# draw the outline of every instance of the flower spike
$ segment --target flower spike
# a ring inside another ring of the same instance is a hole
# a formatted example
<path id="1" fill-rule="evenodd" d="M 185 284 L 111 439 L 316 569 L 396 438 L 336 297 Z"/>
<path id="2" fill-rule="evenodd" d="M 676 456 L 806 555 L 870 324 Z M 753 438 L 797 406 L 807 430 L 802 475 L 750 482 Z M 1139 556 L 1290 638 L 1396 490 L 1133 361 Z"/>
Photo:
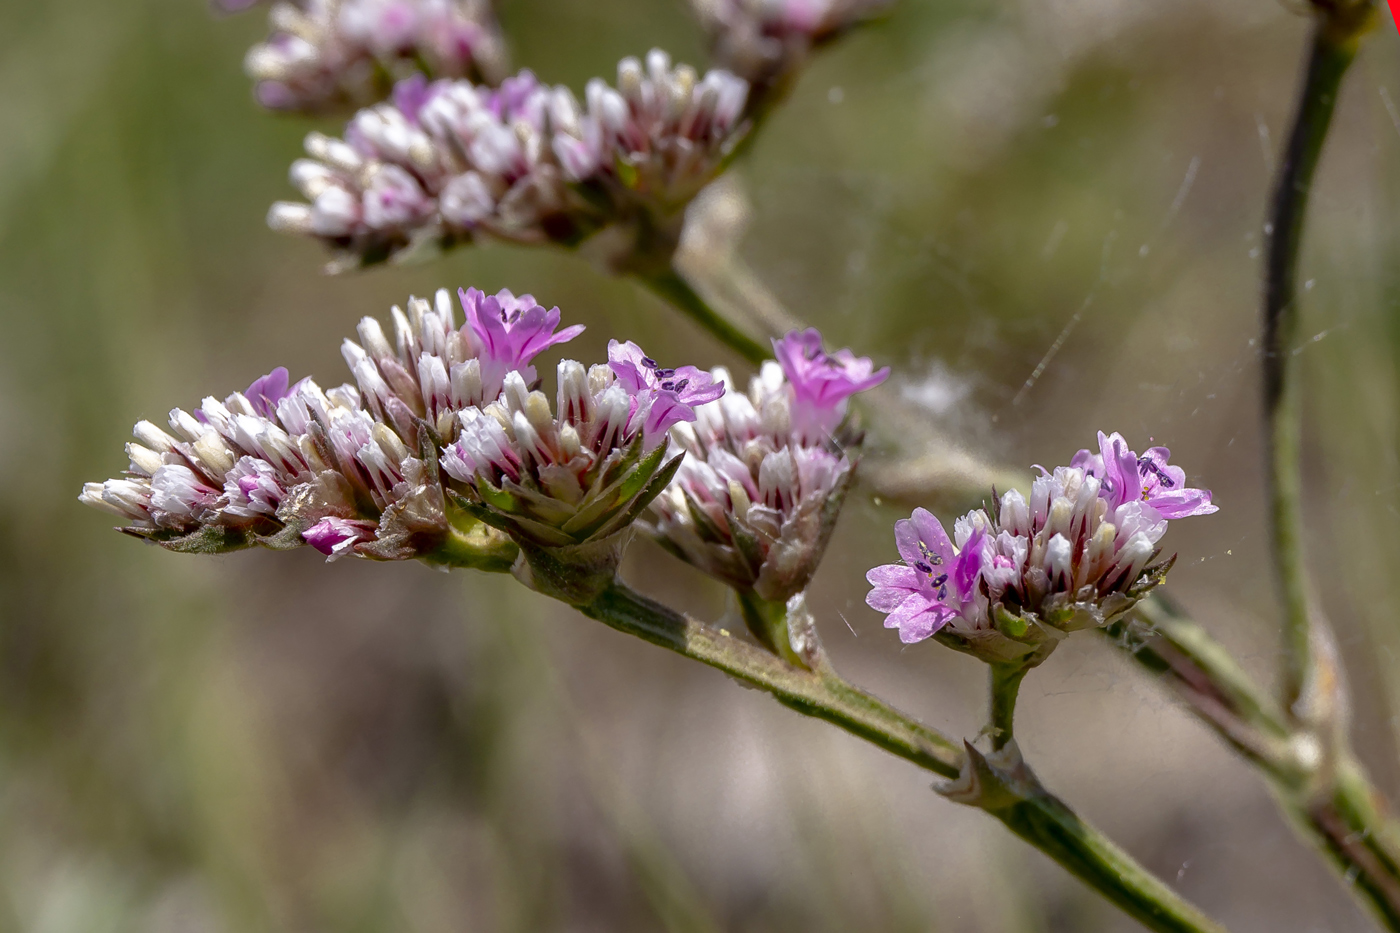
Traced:
<path id="1" fill-rule="evenodd" d="M 623 234 L 599 247 L 601 258 L 614 264 L 657 262 L 652 252 L 674 248 L 684 207 L 718 172 L 748 128 L 741 116 L 748 85 L 728 72 L 712 71 L 702 77 L 687 66 L 673 66 L 665 53 L 653 49 L 644 64 L 631 57 L 619 64 L 616 89 L 597 79 L 589 83 L 583 106 L 567 88 L 544 86 L 526 69 L 494 89 L 465 81 L 406 79 L 397 85 L 392 100 L 357 113 L 340 140 L 313 133 L 305 140 L 308 157 L 293 164 L 290 177 L 307 201 L 274 203 L 267 220 L 274 229 L 315 237 L 334 251 L 333 271 L 490 237 L 517 243 L 573 246 L 609 226 Z"/>
<path id="2" fill-rule="evenodd" d="M 131 521 L 124 530 L 176 550 L 221 551 L 256 544 L 279 548 L 309 544 L 332 559 L 350 555 L 388 559 L 421 558 L 505 570 L 516 552 L 505 536 L 455 509 L 446 499 L 438 466 L 438 447 L 456 439 L 460 414 L 496 399 L 509 379 L 536 381 L 531 360 L 541 351 L 575 337 L 582 327 L 559 329 L 559 309 L 546 311 L 531 298 L 504 291 L 489 297 L 475 290 L 461 294 L 469 321 L 458 328 L 449 294 L 440 289 L 433 304 L 416 298 L 392 310 L 392 341 L 377 319 L 363 318 L 358 329 L 359 342 L 346 340 L 341 350 L 356 382 L 325 391 L 308 378 L 291 385 L 286 368 L 278 368 L 222 401 L 207 397 L 196 412 L 171 411 L 168 431 L 144 420 L 136 425 L 127 477 L 86 485 L 80 500 Z"/>

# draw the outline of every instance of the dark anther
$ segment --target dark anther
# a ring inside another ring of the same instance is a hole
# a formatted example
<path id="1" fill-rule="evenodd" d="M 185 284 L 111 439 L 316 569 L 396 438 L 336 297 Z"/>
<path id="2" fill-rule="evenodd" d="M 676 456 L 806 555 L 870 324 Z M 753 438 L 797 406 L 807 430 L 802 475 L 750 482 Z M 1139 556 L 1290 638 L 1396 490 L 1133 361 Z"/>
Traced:
<path id="1" fill-rule="evenodd" d="M 682 379 L 675 383 L 675 391 L 679 393 L 685 389 L 688 385 L 689 379 Z"/>
<path id="2" fill-rule="evenodd" d="M 926 574 L 932 574 L 932 567 L 923 561 L 916 561 L 914 567 L 919 571 Z"/>
<path id="3" fill-rule="evenodd" d="M 934 586 L 943 587 L 946 583 L 948 578 L 948 574 L 941 574 L 932 581 Z"/>
<path id="4" fill-rule="evenodd" d="M 676 370 L 667 368 L 668 369 L 658 369 L 655 371 L 658 378 L 665 379 L 671 379 L 675 374 Z"/>
<path id="5" fill-rule="evenodd" d="M 1148 457 L 1141 457 L 1138 462 L 1139 472 L 1149 471 L 1157 476 L 1161 485 L 1170 488 L 1174 486 L 1174 481 L 1165 470 Z"/>
<path id="6" fill-rule="evenodd" d="M 660 389 L 668 391 L 675 391 L 675 383 L 669 381 L 665 381 L 660 384 Z"/>
<path id="7" fill-rule="evenodd" d="M 656 369 L 658 365 L 656 361 L 648 357 L 643 357 L 641 363 L 647 368 L 652 369 Z"/>

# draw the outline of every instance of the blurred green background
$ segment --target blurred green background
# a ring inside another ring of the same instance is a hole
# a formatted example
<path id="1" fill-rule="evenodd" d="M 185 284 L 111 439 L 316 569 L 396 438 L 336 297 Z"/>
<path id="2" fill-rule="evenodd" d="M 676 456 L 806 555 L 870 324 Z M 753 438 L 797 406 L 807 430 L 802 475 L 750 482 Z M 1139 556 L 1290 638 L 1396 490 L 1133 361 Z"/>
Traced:
<path id="1" fill-rule="evenodd" d="M 710 365 L 730 357 L 653 298 L 567 254 L 496 247 L 461 251 L 433 264 L 327 279 L 315 244 L 276 237 L 262 225 L 309 124 L 257 110 L 239 62 L 265 28 L 262 12 L 218 19 L 197 0 L 3 0 L 0 20 L 0 929 L 23 931 L 365 931 L 1120 931 L 1135 927 L 991 821 L 936 797 L 927 774 L 692 664 L 598 626 L 503 579 L 261 551 L 214 559 L 173 555 L 112 534 L 108 518 L 76 503 L 80 484 L 119 473 L 130 424 L 233 391 L 279 363 L 330 386 L 346 378 L 337 347 L 360 317 L 444 285 L 529 291 L 590 329 L 569 351 L 595 361 L 611 336 L 635 339 L 660 358 Z M 1279 0 L 901 0 L 895 14 L 820 56 L 737 173 L 753 209 L 739 254 L 792 312 L 894 369 L 900 389 L 973 450 L 1006 463 L 1063 463 L 1101 427 L 1169 445 L 1191 477 L 1214 489 L 1221 513 L 1174 528 L 1166 544 L 1182 555 L 1168 587 L 1262 678 L 1276 667 L 1275 609 L 1263 552 L 1255 333 L 1262 213 L 1308 24 Z M 1383 788 L 1400 798 L 1393 698 L 1400 697 L 1400 628 L 1389 587 L 1400 567 L 1400 316 L 1400 40 L 1386 17 L 1349 79 L 1317 187 L 1305 257 L 1310 553 L 1352 677 L 1358 750 Z M 1255 775 L 1097 638 L 1066 645 L 1025 686 L 1018 734 L 1045 782 L 1233 931 L 1349 931 L 1369 928 L 1339 882 L 1291 835 Z M 950 734 L 974 736 L 982 722 L 978 664 L 929 644 L 904 649 L 863 604 L 865 568 L 894 555 L 889 527 L 901 509 L 861 491 L 848 508 L 811 599 L 830 650 L 849 675 Z M 679 0 L 502 0 L 515 63 L 574 87 L 654 45 L 703 62 L 701 38 Z M 725 609 L 719 589 L 643 542 L 629 554 L 626 576 L 674 605 L 715 617 Z M 1062 334 L 1061 348 L 1029 388 L 1026 381 Z"/>

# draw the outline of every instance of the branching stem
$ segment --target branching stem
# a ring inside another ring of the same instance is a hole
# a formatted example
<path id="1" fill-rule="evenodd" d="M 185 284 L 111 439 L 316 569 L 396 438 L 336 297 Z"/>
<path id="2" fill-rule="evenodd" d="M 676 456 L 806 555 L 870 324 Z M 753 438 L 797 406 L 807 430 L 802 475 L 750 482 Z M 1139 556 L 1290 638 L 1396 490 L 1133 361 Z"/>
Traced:
<path id="1" fill-rule="evenodd" d="M 843 680 L 828 667 L 815 671 L 796 668 L 754 644 L 690 618 L 638 594 L 618 582 L 580 611 L 616 629 L 719 669 L 744 682 L 769 692 L 780 702 L 804 714 L 820 718 L 943 777 L 956 778 L 966 763 L 963 750 L 944 736 Z M 1038 788 L 984 808 L 1019 836 L 1042 851 L 1151 930 L 1161 933 L 1224 933 L 1222 929 L 1179 896 L 1061 802 Z"/>

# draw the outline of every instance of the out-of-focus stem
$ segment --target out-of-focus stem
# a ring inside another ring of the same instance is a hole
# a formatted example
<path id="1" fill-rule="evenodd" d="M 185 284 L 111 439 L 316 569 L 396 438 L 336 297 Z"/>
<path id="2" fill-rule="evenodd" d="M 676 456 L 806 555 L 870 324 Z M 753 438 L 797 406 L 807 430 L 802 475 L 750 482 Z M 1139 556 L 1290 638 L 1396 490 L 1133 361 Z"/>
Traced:
<path id="1" fill-rule="evenodd" d="M 1105 633 L 1143 667 L 1166 682 L 1200 719 L 1255 765 L 1272 787 L 1281 807 L 1305 840 L 1324 854 L 1329 862 L 1387 930 L 1400 931 L 1400 828 L 1360 764 L 1346 747 L 1328 757 L 1311 730 L 1298 726 L 1204 629 L 1156 596 L 1139 603 L 1132 619 L 1113 624 Z"/>
<path id="2" fill-rule="evenodd" d="M 1317 14 L 1307 66 L 1278 178 L 1266 230 L 1268 249 L 1263 302 L 1263 388 L 1272 552 L 1284 610 L 1284 640 L 1282 688 L 1285 708 L 1290 714 L 1308 716 L 1301 706 L 1312 701 L 1308 694 L 1319 690 L 1316 656 L 1319 639 L 1331 639 L 1310 591 L 1303 545 L 1301 470 L 1302 400 L 1295 343 L 1300 319 L 1296 288 L 1297 268 L 1309 194 L 1333 113 L 1339 86 L 1355 55 L 1358 42 L 1375 14 L 1370 0 L 1335 0 L 1314 5 Z"/>
<path id="3" fill-rule="evenodd" d="M 966 754 L 947 738 L 843 680 L 827 664 L 814 671 L 795 668 L 764 649 L 714 629 L 640 595 L 617 583 L 579 611 L 624 633 L 631 634 L 721 670 L 742 681 L 767 691 L 782 703 L 806 715 L 821 718 L 937 774 L 951 778 L 960 776 L 967 766 Z M 1004 788 L 998 798 L 980 806 L 1147 927 L 1160 933 L 1220 933 L 1224 931 L 1032 780 L 1028 789 Z"/>
<path id="4" fill-rule="evenodd" d="M 669 267 L 663 270 L 637 276 L 638 280 L 650 290 L 679 310 L 722 343 L 755 365 L 772 356 L 771 349 L 746 333 L 709 306 L 684 278 Z"/>

